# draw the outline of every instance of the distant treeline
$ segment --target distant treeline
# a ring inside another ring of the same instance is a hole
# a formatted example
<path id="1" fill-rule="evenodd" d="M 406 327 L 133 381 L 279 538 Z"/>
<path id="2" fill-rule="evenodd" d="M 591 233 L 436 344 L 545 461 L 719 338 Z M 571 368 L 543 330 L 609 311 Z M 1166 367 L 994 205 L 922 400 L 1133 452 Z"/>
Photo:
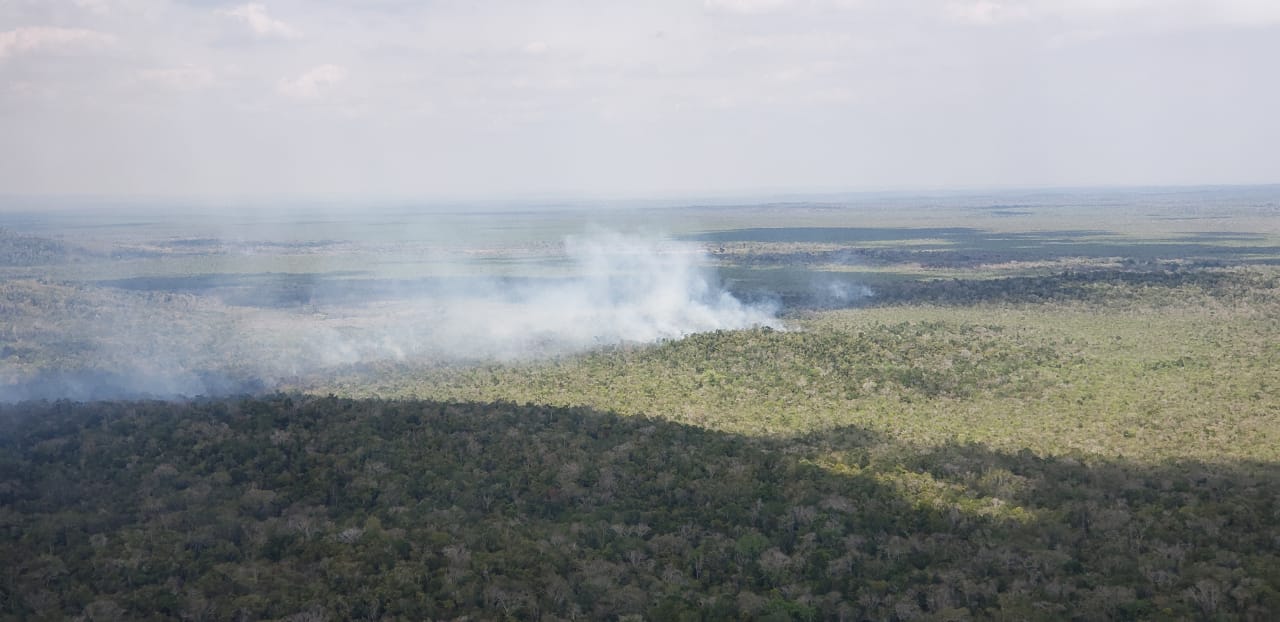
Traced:
<path id="1" fill-rule="evenodd" d="M 1197 295 L 1236 300 L 1251 298 L 1273 297 L 1280 281 L 1274 274 L 1241 271 L 1161 269 L 1157 270 L 1103 270 L 1069 271 L 1043 276 L 1023 276 L 992 279 L 955 279 L 896 281 L 877 285 L 874 296 L 865 300 L 872 304 L 966 304 L 999 302 L 1022 303 L 1047 302 L 1113 302 L 1117 299 L 1139 300 L 1146 297 L 1157 303 L 1176 302 L 1175 290 L 1192 288 Z"/>
<path id="2" fill-rule="evenodd" d="M 1184 302 L 1190 295 L 1198 299 L 1209 297 L 1233 302 L 1262 301 L 1274 302 L 1280 287 L 1280 279 L 1269 271 L 1234 268 L 1172 268 L 1146 269 L 1136 267 L 1132 269 L 1067 270 L 1053 274 L 992 278 L 910 279 L 881 279 L 868 286 L 869 296 L 833 297 L 822 287 L 790 288 L 775 295 L 785 309 L 795 310 L 924 304 L 929 305 L 952 305 L 1050 303 L 1117 304 L 1136 303 L 1163 304 Z M 752 284 L 747 284 L 739 294 L 749 299 L 769 293 Z M 855 278 L 831 272 L 828 277 L 834 282 L 856 284 Z"/>
<path id="3" fill-rule="evenodd" d="M 19 234 L 10 230 L 0 227 L 0 266 L 17 267 L 24 267 L 55 264 L 67 261 L 71 254 L 65 245 L 56 241 L 39 237 Z"/>

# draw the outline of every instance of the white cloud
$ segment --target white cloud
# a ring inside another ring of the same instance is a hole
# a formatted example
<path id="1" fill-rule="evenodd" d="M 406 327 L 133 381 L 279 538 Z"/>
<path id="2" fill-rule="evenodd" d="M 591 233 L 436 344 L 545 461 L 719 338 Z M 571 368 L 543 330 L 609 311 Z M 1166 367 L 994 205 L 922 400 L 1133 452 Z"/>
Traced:
<path id="1" fill-rule="evenodd" d="M 867 8 L 874 0 L 805 0 L 801 1 L 793 0 L 703 0 L 704 7 L 709 11 L 745 14 L 758 14 L 771 13 L 786 10 L 804 12 L 820 12 L 832 10 L 837 11 Z"/>
<path id="2" fill-rule="evenodd" d="M 764 13 L 784 8 L 791 4 L 791 0 L 704 0 L 704 5 L 707 9 L 737 13 Z"/>
<path id="3" fill-rule="evenodd" d="M 49 85 L 22 80 L 9 84 L 8 92 L 14 96 L 20 98 L 50 98 L 55 95 L 55 91 Z"/>
<path id="4" fill-rule="evenodd" d="M 216 80 L 213 72 L 206 68 L 189 65 L 178 67 L 138 71 L 138 77 L 141 81 L 158 84 L 168 87 L 181 90 L 197 90 L 213 86 Z"/>
<path id="5" fill-rule="evenodd" d="M 0 0 L 0 188 L 157 188 L 284 191 L 324 184 L 333 189 L 479 193 L 575 189 L 630 192 L 765 185 L 793 188 L 821 185 L 1129 180 L 1273 179 L 1280 85 L 1266 78 L 1280 52 L 1280 0 L 670 0 L 642 3 L 608 0 L 590 3 L 460 2 L 245 0 Z M 68 173 L 47 164 L 86 145 L 118 145 L 123 135 L 134 149 L 104 166 L 87 155 Z M 1096 137 L 1113 137 L 1124 159 L 1099 160 Z M 186 176 L 177 174 L 196 139 L 209 146 Z M 45 159 L 20 155 L 44 144 Z"/>
<path id="6" fill-rule="evenodd" d="M 312 68 L 296 78 L 283 80 L 278 84 L 278 92 L 286 96 L 301 99 L 313 99 L 318 97 L 346 79 L 347 73 L 345 68 L 330 63 Z"/>
<path id="7" fill-rule="evenodd" d="M 247 3 L 228 10 L 221 11 L 220 14 L 239 20 L 251 30 L 256 36 L 263 37 L 296 38 L 301 36 L 300 32 L 295 28 L 270 16 L 265 6 L 258 3 Z"/>
<path id="8" fill-rule="evenodd" d="M 966 0 L 949 3 L 946 8 L 947 14 L 951 17 L 960 21 L 976 24 L 991 24 L 1026 19 L 1032 17 L 1032 11 L 1024 3 L 1014 4 L 989 0 Z"/>
<path id="9" fill-rule="evenodd" d="M 1218 6 L 1219 16 L 1223 21 L 1234 24 L 1257 26 L 1273 25 L 1280 22 L 1280 3 L 1273 0 L 1235 0 L 1237 1 L 1223 3 Z"/>
<path id="10" fill-rule="evenodd" d="M 74 0 L 74 4 L 80 8 L 99 15 L 110 13 L 110 9 L 107 4 L 106 0 Z"/>
<path id="11" fill-rule="evenodd" d="M 1000 24 L 1034 20 L 1107 21 L 1132 29 L 1143 29 L 1153 24 L 1193 29 L 1216 26 L 1267 26 L 1280 23 L 1280 3 L 1273 0 L 1216 0 L 1211 2 L 1204 0 L 949 0 L 942 6 L 946 15 L 958 21 L 981 25 Z"/>
<path id="12" fill-rule="evenodd" d="M 73 28 L 41 27 L 26 27 L 0 33 L 0 60 L 36 51 L 64 49 L 84 46 L 105 45 L 114 42 L 114 36 L 92 30 Z"/>

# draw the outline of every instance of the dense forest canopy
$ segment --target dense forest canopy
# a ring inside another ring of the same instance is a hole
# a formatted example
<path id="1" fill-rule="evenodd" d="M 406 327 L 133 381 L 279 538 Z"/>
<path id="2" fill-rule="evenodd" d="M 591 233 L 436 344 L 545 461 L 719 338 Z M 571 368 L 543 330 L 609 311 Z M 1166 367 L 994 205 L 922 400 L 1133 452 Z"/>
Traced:
<path id="1" fill-rule="evenodd" d="M 855 426 L 784 439 L 744 437 L 642 416 L 625 417 L 586 409 L 496 403 L 364 400 L 280 395 L 273 397 L 192 402 L 46 403 L 4 408 L 0 472 L 4 519 L 3 611 L 7 617 L 52 619 L 83 614 L 89 619 L 452 619 L 466 616 L 519 619 L 968 619 L 972 617 L 1113 619 L 1264 618 L 1280 607 L 1276 465 L 1263 463 L 1179 461 L 1155 465 L 1120 459 L 1054 457 L 953 443 L 922 450 Z"/>

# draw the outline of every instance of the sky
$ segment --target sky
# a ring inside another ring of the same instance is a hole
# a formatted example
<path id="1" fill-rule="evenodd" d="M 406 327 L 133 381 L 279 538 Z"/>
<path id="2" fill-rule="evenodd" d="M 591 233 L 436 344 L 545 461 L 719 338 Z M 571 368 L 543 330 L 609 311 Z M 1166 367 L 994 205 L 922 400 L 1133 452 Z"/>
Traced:
<path id="1" fill-rule="evenodd" d="M 991 187 L 1280 183 L 1280 0 L 656 0 L 636 1 L 440 0 L 0 0 L 0 195 L 323 196 L 450 198 L 553 196 L 666 197 L 688 195 Z"/>

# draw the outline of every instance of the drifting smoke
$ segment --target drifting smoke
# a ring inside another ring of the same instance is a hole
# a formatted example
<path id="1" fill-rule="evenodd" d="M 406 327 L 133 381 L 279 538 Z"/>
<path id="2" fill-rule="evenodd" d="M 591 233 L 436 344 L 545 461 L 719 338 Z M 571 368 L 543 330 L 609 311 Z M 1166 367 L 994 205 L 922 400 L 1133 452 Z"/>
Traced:
<path id="1" fill-rule="evenodd" d="M 135 319 L 143 315 L 128 307 L 97 312 L 76 330 L 88 353 L 79 368 L 0 374 L 0 399 L 56 398 L 89 399 L 142 396 L 173 397 L 259 391 L 291 378 L 320 374 L 342 366 L 393 360 L 412 363 L 514 361 L 579 352 L 609 344 L 654 342 L 699 332 L 764 325 L 778 327 L 774 306 L 742 303 L 722 287 L 698 246 L 605 233 L 565 240 L 564 267 L 542 276 L 501 277 L 479 271 L 467 277 L 410 281 L 374 296 L 359 279 L 318 280 L 307 292 L 308 304 L 298 308 L 215 304 L 216 291 L 192 297 L 167 321 Z M 279 298 L 267 285 L 256 292 L 235 291 L 234 300 Z"/>
<path id="2" fill-rule="evenodd" d="M 840 280 L 829 276 L 821 279 L 815 279 L 811 286 L 813 302 L 816 306 L 825 306 L 837 308 L 847 306 L 851 303 L 873 296 L 873 291 L 868 287 L 858 283 L 846 280 Z"/>
<path id="3" fill-rule="evenodd" d="M 426 328 L 430 337 L 421 344 L 452 357 L 482 356 L 503 359 L 515 359 L 587 349 L 594 346 L 627 342 L 651 342 L 699 332 L 775 324 L 773 308 L 745 305 L 719 286 L 712 273 L 701 264 L 704 258 L 696 247 L 668 245 L 609 234 L 588 239 L 568 239 L 566 251 L 574 267 L 572 278 L 540 284 L 523 284 L 504 292 L 494 283 L 441 300 L 435 317 L 428 318 Z"/>

